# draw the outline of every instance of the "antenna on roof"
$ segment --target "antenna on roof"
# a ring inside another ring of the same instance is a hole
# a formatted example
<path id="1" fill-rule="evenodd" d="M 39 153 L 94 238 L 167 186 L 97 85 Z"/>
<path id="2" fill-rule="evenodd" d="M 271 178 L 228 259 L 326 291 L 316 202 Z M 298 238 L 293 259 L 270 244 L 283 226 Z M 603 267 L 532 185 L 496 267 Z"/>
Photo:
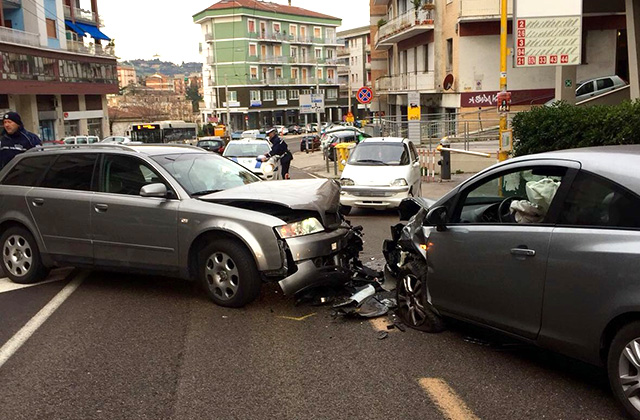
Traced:
<path id="1" fill-rule="evenodd" d="M 291 6 L 291 0 L 288 0 L 288 5 Z"/>

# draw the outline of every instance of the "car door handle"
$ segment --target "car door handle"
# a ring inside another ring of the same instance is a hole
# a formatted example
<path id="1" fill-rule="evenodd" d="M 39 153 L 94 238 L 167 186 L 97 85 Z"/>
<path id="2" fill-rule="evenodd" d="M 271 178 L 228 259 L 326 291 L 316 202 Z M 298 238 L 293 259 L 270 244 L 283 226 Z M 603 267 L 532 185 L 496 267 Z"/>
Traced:
<path id="1" fill-rule="evenodd" d="M 510 250 L 510 251 L 512 255 L 521 256 L 528 256 L 532 257 L 536 255 L 536 251 L 532 249 L 518 247 Z"/>
<path id="2" fill-rule="evenodd" d="M 108 209 L 108 205 L 106 204 L 95 204 L 95 206 L 94 207 L 97 212 L 106 212 Z"/>
<path id="3" fill-rule="evenodd" d="M 32 200 L 32 205 L 38 207 L 43 205 L 45 200 L 42 198 L 35 198 L 33 199 Z"/>

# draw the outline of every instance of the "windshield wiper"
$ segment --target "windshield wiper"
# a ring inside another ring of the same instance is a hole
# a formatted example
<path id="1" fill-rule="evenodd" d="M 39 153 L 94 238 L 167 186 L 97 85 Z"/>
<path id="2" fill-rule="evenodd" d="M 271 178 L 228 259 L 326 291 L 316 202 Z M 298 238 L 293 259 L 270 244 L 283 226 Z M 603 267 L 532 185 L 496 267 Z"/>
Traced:
<path id="1" fill-rule="evenodd" d="M 192 197 L 205 195 L 218 192 L 220 191 L 224 191 L 221 189 L 214 189 L 210 190 L 206 190 L 195 192 L 191 194 Z"/>
<path id="2" fill-rule="evenodd" d="M 363 159 L 359 160 L 356 160 L 356 163 L 365 163 L 363 162 L 372 163 L 377 163 L 385 165 L 389 165 L 387 163 L 379 160 L 369 159 Z"/>

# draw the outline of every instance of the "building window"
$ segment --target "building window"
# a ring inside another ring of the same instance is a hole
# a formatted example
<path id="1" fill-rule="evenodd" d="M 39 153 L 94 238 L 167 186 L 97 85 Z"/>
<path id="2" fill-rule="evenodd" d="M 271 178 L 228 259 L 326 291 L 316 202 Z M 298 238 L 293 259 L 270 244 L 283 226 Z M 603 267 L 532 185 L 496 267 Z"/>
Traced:
<path id="1" fill-rule="evenodd" d="M 295 81 L 299 76 L 299 69 L 297 68 L 291 68 L 291 78 Z"/>
<path id="2" fill-rule="evenodd" d="M 446 66 L 447 71 L 451 71 L 453 68 L 453 40 L 454 39 L 450 38 L 446 40 L 447 50 L 447 68 Z"/>
<path id="3" fill-rule="evenodd" d="M 307 95 L 311 94 L 311 90 L 309 89 L 303 89 L 299 92 L 303 95 Z"/>
<path id="4" fill-rule="evenodd" d="M 228 98 L 229 102 L 237 102 L 237 91 L 228 91 Z"/>
<path id="5" fill-rule="evenodd" d="M 327 78 L 333 80 L 335 77 L 335 70 L 330 68 L 331 69 L 327 69 Z"/>
<path id="6" fill-rule="evenodd" d="M 280 67 L 276 68 L 275 69 L 275 74 L 276 78 L 282 78 L 282 68 Z"/>
<path id="7" fill-rule="evenodd" d="M 366 44 L 369 45 L 371 44 L 371 41 L 370 34 L 367 34 L 366 37 Z"/>
<path id="8" fill-rule="evenodd" d="M 249 46 L 249 56 L 254 57 L 258 56 L 257 55 L 257 44 L 253 43 L 250 43 Z"/>
<path id="9" fill-rule="evenodd" d="M 337 99 L 338 97 L 338 90 L 336 89 L 328 89 L 327 92 L 327 99 Z"/>
<path id="10" fill-rule="evenodd" d="M 260 91 L 258 90 L 250 90 L 250 100 L 253 101 L 259 101 L 261 100 L 260 95 Z"/>
<path id="11" fill-rule="evenodd" d="M 307 34 L 307 27 L 305 26 L 300 26 L 300 35 L 302 39 L 306 38 Z"/>
<path id="12" fill-rule="evenodd" d="M 277 90 L 276 93 L 276 99 L 279 100 L 286 100 L 287 98 L 286 90 Z"/>
<path id="13" fill-rule="evenodd" d="M 278 57 L 282 56 L 282 47 L 279 45 L 275 45 L 274 48 L 274 56 Z"/>
<path id="14" fill-rule="evenodd" d="M 367 82 L 371 82 L 372 78 L 371 80 L 371 71 L 367 71 Z"/>
<path id="15" fill-rule="evenodd" d="M 251 33 L 256 33 L 256 21 L 253 19 L 248 19 L 248 32 Z"/>
<path id="16" fill-rule="evenodd" d="M 258 67 L 256 66 L 250 66 L 250 79 L 253 80 L 257 80 L 258 78 Z"/>
<path id="17" fill-rule="evenodd" d="M 314 37 L 320 39 L 321 37 L 321 28 L 319 27 L 314 27 Z"/>
<path id="18" fill-rule="evenodd" d="M 326 49 L 326 58 L 329 59 L 333 59 L 334 55 L 334 50 L 332 49 Z"/>
<path id="19" fill-rule="evenodd" d="M 281 26 L 279 22 L 273 22 L 272 24 L 272 28 L 274 33 L 280 33 L 281 30 Z"/>
<path id="20" fill-rule="evenodd" d="M 294 37 L 294 40 L 297 36 L 297 25 L 291 24 L 290 23 L 289 28 L 290 35 Z"/>
<path id="21" fill-rule="evenodd" d="M 263 100 L 266 101 L 273 101 L 274 99 L 274 91 L 272 90 L 267 90 L 263 91 Z"/>
<path id="22" fill-rule="evenodd" d="M 322 69 L 317 69 L 317 77 L 318 79 L 322 79 L 323 77 L 323 73 Z"/>
<path id="23" fill-rule="evenodd" d="M 57 39 L 58 38 L 57 34 L 56 25 L 56 21 L 52 19 L 46 19 L 46 24 L 47 34 L 48 38 L 53 38 Z"/>
<path id="24" fill-rule="evenodd" d="M 293 57 L 297 57 L 298 55 L 298 47 L 292 46 L 290 48 L 290 56 Z"/>
<path id="25" fill-rule="evenodd" d="M 428 72 L 429 70 L 429 46 L 430 45 L 426 44 L 423 46 L 424 62 L 424 72 Z"/>
<path id="26" fill-rule="evenodd" d="M 299 98 L 299 90 L 290 90 L 289 97 L 289 99 L 294 100 L 300 99 Z"/>
<path id="27" fill-rule="evenodd" d="M 315 48 L 315 58 L 318 59 L 322 58 L 322 48 Z"/>
<path id="28" fill-rule="evenodd" d="M 332 28 L 326 28 L 325 31 L 325 37 L 327 41 L 334 42 L 335 34 L 334 29 Z"/>
<path id="29" fill-rule="evenodd" d="M 371 54 L 367 54 L 366 59 L 367 59 L 367 63 L 371 63 Z"/>

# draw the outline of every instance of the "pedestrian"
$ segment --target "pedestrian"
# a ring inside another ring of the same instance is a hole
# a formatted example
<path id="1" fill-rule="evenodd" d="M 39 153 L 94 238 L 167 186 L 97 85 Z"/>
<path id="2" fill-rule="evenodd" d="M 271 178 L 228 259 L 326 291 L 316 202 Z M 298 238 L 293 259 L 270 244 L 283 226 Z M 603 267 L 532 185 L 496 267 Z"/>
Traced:
<path id="1" fill-rule="evenodd" d="M 266 155 L 267 157 L 276 156 L 280 156 L 281 171 L 283 179 L 290 179 L 289 171 L 290 163 L 293 158 L 292 154 L 288 148 L 287 143 L 282 140 L 278 135 L 276 128 L 272 128 L 267 130 L 266 134 L 272 145 L 270 152 Z"/>
<path id="2" fill-rule="evenodd" d="M 10 111 L 3 115 L 3 122 L 4 132 L 0 138 L 0 170 L 16 155 L 34 147 L 43 144 L 37 135 L 26 130 L 20 116 L 17 112 Z"/>

